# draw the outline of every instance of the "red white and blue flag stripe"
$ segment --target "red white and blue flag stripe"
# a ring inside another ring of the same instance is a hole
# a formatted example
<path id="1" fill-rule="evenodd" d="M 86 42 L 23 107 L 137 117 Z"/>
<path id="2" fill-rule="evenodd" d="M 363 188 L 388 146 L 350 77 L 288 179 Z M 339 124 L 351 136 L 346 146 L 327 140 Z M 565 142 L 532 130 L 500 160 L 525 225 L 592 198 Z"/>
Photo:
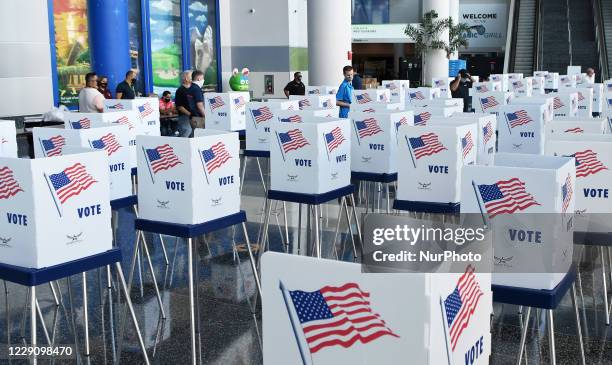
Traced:
<path id="1" fill-rule="evenodd" d="M 469 264 L 466 270 L 458 280 L 453 292 L 445 298 L 443 303 L 446 320 L 446 325 L 449 331 L 450 343 L 452 350 L 454 351 L 462 332 L 468 327 L 471 316 L 475 313 L 480 299 L 484 294 L 481 289 L 474 273 L 474 268 Z"/>
<path id="2" fill-rule="evenodd" d="M 483 139 L 485 144 L 490 140 L 494 133 L 492 127 L 491 122 L 488 122 L 483 128 Z"/>
<path id="3" fill-rule="evenodd" d="M 71 122 L 71 125 L 73 129 L 89 129 L 91 126 L 91 122 L 88 118 L 84 118 L 75 122 Z"/>
<path id="4" fill-rule="evenodd" d="M 24 191 L 20 186 L 16 179 L 14 177 L 14 173 L 9 167 L 3 166 L 5 167 L 0 168 L 0 199 L 7 199 L 15 195 L 20 192 Z"/>
<path id="5" fill-rule="evenodd" d="M 58 173 L 49 175 L 49 179 L 59 200 L 62 204 L 72 197 L 77 196 L 97 182 L 86 170 L 85 166 L 79 163 L 77 163 L 70 167 L 69 167 Z"/>
<path id="6" fill-rule="evenodd" d="M 311 106 L 311 104 L 309 100 L 307 99 L 301 99 L 303 100 L 299 100 L 298 105 L 299 103 L 299 108 L 302 109 L 302 108 L 307 106 Z"/>
<path id="7" fill-rule="evenodd" d="M 318 290 L 310 292 L 299 290 L 288 291 L 288 296 L 296 314 L 311 355 L 327 347 L 336 347 L 349 348 L 358 342 L 366 344 L 384 336 L 399 338 L 387 325 L 383 318 L 377 313 L 373 311 L 369 292 L 364 292 L 357 283 L 347 283 L 340 286 L 326 286 Z"/>
<path id="8" fill-rule="evenodd" d="M 360 104 L 364 104 L 368 103 L 372 101 L 372 99 L 370 98 L 368 93 L 362 93 L 364 94 L 360 94 L 356 95 L 356 99 L 359 105 Z"/>
<path id="9" fill-rule="evenodd" d="M 345 140 L 345 139 L 340 128 L 341 127 L 336 127 L 330 132 L 325 134 L 325 139 L 327 146 L 329 152 L 331 152 L 342 144 Z"/>
<path id="10" fill-rule="evenodd" d="M 153 173 L 156 173 L 163 170 L 168 170 L 182 163 L 176 155 L 174 154 L 173 149 L 169 144 L 165 144 L 151 149 L 146 149 L 146 154 L 151 166 Z"/>
<path id="11" fill-rule="evenodd" d="M 423 157 L 432 155 L 448 149 L 439 141 L 438 136 L 434 133 L 429 133 L 422 136 L 409 138 L 409 146 L 412 150 L 417 160 Z"/>
<path id="12" fill-rule="evenodd" d="M 414 125 L 417 126 L 422 126 L 426 125 L 428 120 L 431 118 L 431 114 L 428 112 L 422 112 L 418 114 L 415 114 L 414 117 Z"/>
<path id="13" fill-rule="evenodd" d="M 469 153 L 472 149 L 474 145 L 473 142 L 471 132 L 468 131 L 468 132 L 461 140 L 463 154 L 463 158 L 465 158 Z"/>
<path id="14" fill-rule="evenodd" d="M 117 104 L 109 105 L 106 107 L 110 110 L 123 110 L 124 108 L 122 104 L 120 103 L 115 103 Z"/>
<path id="15" fill-rule="evenodd" d="M 259 123 L 267 121 L 273 118 L 273 115 L 271 111 L 268 106 L 262 106 L 264 107 L 256 108 L 251 110 L 251 113 L 256 123 Z"/>
<path id="16" fill-rule="evenodd" d="M 490 96 L 484 98 L 480 98 L 481 105 L 483 110 L 485 110 L 499 105 L 499 104 L 495 98 L 496 97 Z"/>
<path id="17" fill-rule="evenodd" d="M 128 126 L 128 130 L 132 130 L 134 127 L 127 117 L 128 116 L 122 116 L 114 122 L 114 123 Z"/>
<path id="18" fill-rule="evenodd" d="M 512 113 L 506 113 L 507 118 L 511 128 L 514 128 L 523 125 L 528 124 L 533 121 L 525 110 L 519 110 Z"/>
<path id="19" fill-rule="evenodd" d="M 486 85 L 482 85 L 480 86 L 476 86 L 476 91 L 481 92 L 481 93 L 488 92 L 489 90 L 487 86 Z"/>
<path id="20" fill-rule="evenodd" d="M 553 105 L 554 109 L 559 109 L 565 106 L 565 105 L 561 100 L 559 97 L 554 97 Z"/>
<path id="21" fill-rule="evenodd" d="M 398 131 L 401 126 L 404 125 L 408 125 L 408 121 L 406 117 L 402 117 L 399 121 L 395 123 L 396 131 Z"/>
<path id="22" fill-rule="evenodd" d="M 301 123 L 302 121 L 302 120 L 301 116 L 297 115 L 292 115 L 285 118 L 283 118 L 279 117 L 279 121 L 285 123 Z"/>
<path id="23" fill-rule="evenodd" d="M 298 129 L 294 129 L 289 131 L 285 133 L 280 133 L 278 134 L 284 153 L 286 153 L 290 151 L 299 149 L 309 144 L 308 140 L 303 136 L 302 132 Z"/>
<path id="24" fill-rule="evenodd" d="M 209 174 L 218 168 L 222 166 L 231 159 L 231 156 L 225 147 L 224 142 L 218 142 L 209 149 L 202 151 L 202 156 L 203 156 L 206 167 Z"/>
<path id="25" fill-rule="evenodd" d="M 239 109 L 246 105 L 246 103 L 244 97 L 241 95 L 236 98 L 233 99 L 234 103 L 234 108 L 238 110 Z"/>
<path id="26" fill-rule="evenodd" d="M 140 106 L 138 106 L 138 110 L 142 119 L 152 114 L 153 112 L 153 110 L 149 102 L 146 103 Z"/>
<path id="27" fill-rule="evenodd" d="M 534 205 L 540 205 L 531 194 L 526 191 L 525 183 L 517 178 L 512 178 L 508 180 L 500 180 L 493 184 L 488 184 L 478 185 L 478 189 L 483 200 L 487 212 L 490 218 L 500 214 L 511 214 L 517 211 L 522 211 Z"/>
<path id="28" fill-rule="evenodd" d="M 380 133 L 383 130 L 379 126 L 376 119 L 372 118 L 368 118 L 362 121 L 355 121 L 355 126 L 358 133 L 359 138 L 362 138 Z"/>
<path id="29" fill-rule="evenodd" d="M 586 177 L 590 175 L 595 174 L 608 169 L 598 158 L 597 153 L 589 149 L 584 151 L 577 152 L 569 157 L 574 157 L 575 159 L 576 177 Z"/>
<path id="30" fill-rule="evenodd" d="M 49 157 L 61 155 L 62 151 L 62 147 L 66 144 L 63 136 L 58 135 L 47 139 L 42 139 L 41 141 L 45 156 Z"/>
<path id="31" fill-rule="evenodd" d="M 409 93 L 409 96 L 411 100 L 413 99 L 420 100 L 424 100 L 425 98 L 425 97 L 421 91 L 415 91 L 417 92 L 413 92 Z"/>
<path id="32" fill-rule="evenodd" d="M 571 128 L 564 131 L 564 133 L 582 133 L 585 131 L 580 127 L 574 127 L 576 128 Z"/>
<path id="33" fill-rule="evenodd" d="M 208 99 L 211 111 L 212 111 L 225 105 L 225 104 L 222 97 L 220 96 L 216 96 L 216 97 L 209 99 Z"/>
<path id="34" fill-rule="evenodd" d="M 573 193 L 571 178 L 569 174 L 568 175 L 564 183 L 561 188 L 562 194 L 563 203 L 562 204 L 562 213 L 566 212 L 572 199 Z"/>
<path id="35" fill-rule="evenodd" d="M 106 151 L 108 156 L 110 156 L 117 151 L 122 147 L 116 139 L 115 134 L 109 133 L 96 140 L 92 141 L 92 147 L 96 149 L 102 149 Z"/>

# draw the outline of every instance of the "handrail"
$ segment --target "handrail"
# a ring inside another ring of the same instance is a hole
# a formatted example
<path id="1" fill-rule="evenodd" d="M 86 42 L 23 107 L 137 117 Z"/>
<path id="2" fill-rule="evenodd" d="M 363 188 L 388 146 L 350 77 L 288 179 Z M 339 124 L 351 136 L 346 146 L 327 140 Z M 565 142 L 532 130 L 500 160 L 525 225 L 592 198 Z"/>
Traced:
<path id="1" fill-rule="evenodd" d="M 572 37 L 571 27 L 570 18 L 571 20 L 570 13 L 570 7 L 569 0 L 566 0 L 566 13 L 568 32 L 569 52 L 569 65 L 572 66 L 573 64 L 573 56 Z"/>
<path id="2" fill-rule="evenodd" d="M 542 70 L 543 66 L 542 64 L 543 60 L 543 51 L 542 53 L 543 45 L 543 29 L 541 19 L 542 18 L 543 2 L 542 0 L 536 0 L 536 10 L 535 23 L 534 48 L 534 54 L 533 71 Z"/>
<path id="3" fill-rule="evenodd" d="M 513 30 L 515 19 L 514 15 L 515 9 L 515 3 L 518 3 L 519 0 L 510 0 L 508 22 L 508 26 L 506 40 L 504 60 L 503 73 L 509 73 L 509 64 L 511 59 L 512 48 L 513 38 L 514 40 L 513 34 Z"/>
<path id="4" fill-rule="evenodd" d="M 600 0 L 592 0 L 595 24 L 595 37 L 599 59 L 599 73 L 602 81 L 607 80 L 610 72 L 608 68 L 608 59 L 607 54 L 605 34 L 603 21 L 603 17 L 601 9 L 601 4 Z"/>

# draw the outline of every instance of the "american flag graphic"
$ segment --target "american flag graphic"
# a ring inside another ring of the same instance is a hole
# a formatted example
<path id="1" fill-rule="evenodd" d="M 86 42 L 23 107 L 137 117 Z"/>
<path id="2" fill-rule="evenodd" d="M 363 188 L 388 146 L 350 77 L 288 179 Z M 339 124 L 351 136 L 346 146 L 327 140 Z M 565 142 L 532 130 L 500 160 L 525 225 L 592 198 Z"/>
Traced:
<path id="1" fill-rule="evenodd" d="M 140 106 L 138 106 L 138 110 L 142 119 L 152 114 L 153 112 L 153 110 L 149 102 L 146 103 Z"/>
<path id="2" fill-rule="evenodd" d="M 431 118 L 431 114 L 428 112 L 422 112 L 418 114 L 415 114 L 414 117 L 414 125 L 422 126 L 426 125 L 428 120 Z"/>
<path id="3" fill-rule="evenodd" d="M 562 213 L 566 212 L 572 199 L 573 193 L 571 178 L 569 174 L 568 175 L 564 183 L 561 188 L 563 202 L 562 205 Z"/>
<path id="4" fill-rule="evenodd" d="M 245 106 L 246 104 L 244 97 L 241 95 L 236 98 L 233 99 L 234 104 L 234 108 L 237 110 Z"/>
<path id="5" fill-rule="evenodd" d="M 301 116 L 297 115 L 294 115 L 283 118 L 279 117 L 279 121 L 285 123 L 301 123 L 302 121 L 302 120 Z"/>
<path id="6" fill-rule="evenodd" d="M 489 90 L 487 86 L 485 85 L 481 85 L 483 86 L 476 86 L 476 91 L 481 92 L 481 93 L 488 92 Z"/>
<path id="7" fill-rule="evenodd" d="M 88 118 L 84 118 L 75 122 L 71 122 L 71 125 L 73 129 L 89 129 L 91 126 L 91 122 Z"/>
<path id="8" fill-rule="evenodd" d="M 15 195 L 20 192 L 24 191 L 14 177 L 13 172 L 10 168 L 5 166 L 5 167 L 0 168 L 0 199 L 7 199 Z"/>
<path id="9" fill-rule="evenodd" d="M 488 96 L 490 97 L 480 98 L 481 105 L 483 110 L 485 110 L 499 105 L 499 104 L 493 96 Z"/>
<path id="10" fill-rule="evenodd" d="M 376 111 L 376 110 L 372 108 L 367 108 L 369 109 L 365 109 L 361 112 L 370 113 L 375 113 Z"/>
<path id="11" fill-rule="evenodd" d="M 285 133 L 280 133 L 278 134 L 284 153 L 286 153 L 290 151 L 299 149 L 310 144 L 299 129 L 295 129 L 289 131 Z"/>
<path id="12" fill-rule="evenodd" d="M 153 173 L 156 173 L 163 170 L 168 170 L 182 163 L 176 155 L 174 154 L 173 149 L 170 145 L 166 144 L 150 149 L 146 149 L 146 154 L 151 166 Z"/>
<path id="13" fill-rule="evenodd" d="M 582 151 L 578 152 L 568 157 L 574 157 L 575 159 L 576 177 L 585 177 L 599 172 L 608 169 L 598 158 L 597 153 L 591 150 Z"/>
<path id="14" fill-rule="evenodd" d="M 610 92 L 612 92 L 612 83 L 608 84 L 607 85 L 607 90 Z"/>
<path id="15" fill-rule="evenodd" d="M 370 98 L 368 93 L 362 93 L 364 94 L 360 94 L 356 95 L 356 99 L 359 105 L 360 104 L 364 104 L 368 103 L 372 101 L 372 99 Z"/>
<path id="16" fill-rule="evenodd" d="M 413 92 L 409 93 L 409 96 L 411 100 L 413 99 L 420 100 L 424 100 L 425 98 L 425 97 L 421 91 L 415 91 L 417 92 Z"/>
<path id="17" fill-rule="evenodd" d="M 301 99 L 303 100 L 299 100 L 299 108 L 302 109 L 302 108 L 307 106 L 311 106 L 311 104 L 309 100 L 307 99 Z"/>
<path id="18" fill-rule="evenodd" d="M 333 109 L 335 108 L 335 104 L 332 99 L 327 99 L 329 100 L 323 102 L 322 105 L 323 108 L 328 109 Z"/>
<path id="19" fill-rule="evenodd" d="M 511 128 L 514 128 L 523 125 L 527 124 L 533 121 L 525 110 L 519 110 L 512 113 L 505 113 Z"/>
<path id="20" fill-rule="evenodd" d="M 483 139 L 485 144 L 490 140 L 494 133 L 492 127 L 491 122 L 488 122 L 483 128 Z"/>
<path id="21" fill-rule="evenodd" d="M 465 158 L 469 153 L 472 149 L 474 145 L 473 142 L 471 132 L 468 132 L 462 139 L 461 137 L 461 142 L 463 154 L 463 158 Z"/>
<path id="22" fill-rule="evenodd" d="M 366 344 L 384 336 L 391 336 L 399 338 L 387 325 L 380 315 L 372 310 L 369 293 L 362 290 L 357 283 L 347 283 L 341 286 L 326 286 L 318 290 L 310 292 L 298 290 L 288 291 L 288 296 L 297 316 L 311 355 L 325 348 L 338 346 L 349 349 L 353 344 L 359 342 Z"/>
<path id="23" fill-rule="evenodd" d="M 608 106 L 611 107 L 612 107 L 612 99 L 607 99 L 608 103 Z"/>
<path id="24" fill-rule="evenodd" d="M 434 84 L 437 87 L 442 86 L 446 85 L 445 84 L 444 80 L 436 80 L 435 79 Z"/>
<path id="25" fill-rule="evenodd" d="M 335 127 L 330 133 L 326 133 L 325 135 L 325 139 L 327 146 L 329 152 L 331 152 L 342 144 L 345 140 L 345 139 L 339 127 Z"/>
<path id="26" fill-rule="evenodd" d="M 224 164 L 231 159 L 231 155 L 227 151 L 223 142 L 218 142 L 209 149 L 202 151 L 202 156 L 203 156 L 206 167 L 209 174 Z"/>
<path id="27" fill-rule="evenodd" d="M 117 104 L 109 105 L 106 107 L 110 110 L 123 110 L 124 108 L 122 104 L 120 103 L 115 103 Z"/>
<path id="28" fill-rule="evenodd" d="M 259 108 L 253 109 L 252 108 L 251 113 L 256 123 L 259 123 L 264 122 L 273 118 L 273 115 L 271 111 L 268 106 L 264 106 Z"/>
<path id="29" fill-rule="evenodd" d="M 375 118 L 368 118 L 362 121 L 355 121 L 355 126 L 358 133 L 359 138 L 362 138 L 380 133 L 383 130 L 379 126 Z"/>
<path id="30" fill-rule="evenodd" d="M 518 80 L 518 81 L 513 82 L 513 85 L 514 89 L 522 88 L 523 86 L 523 85 L 522 81 Z"/>
<path id="31" fill-rule="evenodd" d="M 399 121 L 395 123 L 396 131 L 398 131 L 401 126 L 404 125 L 408 125 L 408 121 L 406 117 L 402 117 Z"/>
<path id="32" fill-rule="evenodd" d="M 209 99 L 208 99 L 211 111 L 212 111 L 225 105 L 225 104 L 222 97 L 220 96 L 216 96 L 216 97 Z"/>
<path id="33" fill-rule="evenodd" d="M 581 102 L 579 101 L 584 101 L 585 99 L 582 93 L 578 91 L 577 93 L 578 95 L 578 101 Z"/>
<path id="34" fill-rule="evenodd" d="M 393 83 L 390 83 L 386 84 L 386 88 L 392 90 L 398 89 L 397 88 L 396 84 L 392 82 Z"/>
<path id="35" fill-rule="evenodd" d="M 379 101 L 383 102 L 387 102 L 388 101 L 387 96 L 387 95 L 383 93 L 384 94 L 380 94 L 379 97 Z"/>
<path id="36" fill-rule="evenodd" d="M 500 214 L 511 214 L 517 211 L 522 211 L 534 205 L 540 205 L 530 193 L 526 192 L 525 183 L 517 178 L 512 178 L 508 180 L 501 180 L 493 184 L 478 185 L 478 189 L 482 198 L 490 218 Z"/>
<path id="37" fill-rule="evenodd" d="M 313 89 L 309 91 L 309 94 L 316 95 L 320 94 L 320 90 L 318 89 Z"/>
<path id="38" fill-rule="evenodd" d="M 565 105 L 561 100 L 559 97 L 554 97 L 554 99 L 553 106 L 555 110 L 564 107 Z"/>
<path id="39" fill-rule="evenodd" d="M 446 324 L 449 331 L 450 342 L 452 350 L 454 351 L 460 337 L 465 328 L 467 328 L 471 317 L 475 312 L 479 302 L 480 298 L 484 295 L 477 281 L 474 273 L 475 269 L 469 264 L 465 271 L 458 280 L 453 292 L 445 298 L 443 302 L 444 310 L 446 317 Z"/>
<path id="40" fill-rule="evenodd" d="M 86 170 L 82 164 L 77 163 L 72 166 L 67 168 L 61 172 L 49 175 L 49 179 L 59 200 L 62 204 L 72 197 L 77 196 L 97 182 Z"/>
<path id="41" fill-rule="evenodd" d="M 419 137 L 415 137 L 409 138 L 409 143 L 412 150 L 417 160 L 423 157 L 432 155 L 448 149 L 439 141 L 437 134 L 433 133 L 428 133 Z"/>
<path id="42" fill-rule="evenodd" d="M 62 147 L 66 144 L 63 136 L 58 135 L 47 139 L 42 139 L 42 146 L 46 157 L 49 157 L 61 155 L 62 151 Z"/>
<path id="43" fill-rule="evenodd" d="M 293 105 L 291 105 L 287 107 L 287 110 L 290 111 L 294 111 L 295 109 Z"/>
<path id="44" fill-rule="evenodd" d="M 563 132 L 565 133 L 583 133 L 584 131 L 583 129 L 579 127 L 575 127 L 575 128 L 568 129 Z"/>
<path id="45" fill-rule="evenodd" d="M 122 116 L 114 122 L 114 123 L 128 126 L 128 130 L 130 130 L 134 129 L 134 126 L 130 123 L 128 118 L 126 116 Z"/>
<path id="46" fill-rule="evenodd" d="M 96 149 L 104 149 L 107 153 L 108 156 L 110 156 L 117 151 L 122 147 L 118 142 L 114 134 L 109 133 L 96 140 L 91 142 L 92 147 Z"/>
<path id="47" fill-rule="evenodd" d="M 4 144 L 9 142 L 8 141 L 5 137 L 1 137 L 3 138 L 0 138 L 0 144 Z"/>

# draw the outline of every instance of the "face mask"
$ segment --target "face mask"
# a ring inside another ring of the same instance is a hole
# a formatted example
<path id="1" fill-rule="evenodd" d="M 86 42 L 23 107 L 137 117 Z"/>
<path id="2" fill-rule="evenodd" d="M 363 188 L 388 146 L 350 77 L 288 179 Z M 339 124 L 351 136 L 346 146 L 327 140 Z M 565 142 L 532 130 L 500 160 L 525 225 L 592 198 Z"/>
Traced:
<path id="1" fill-rule="evenodd" d="M 166 102 L 166 103 L 171 101 L 171 99 L 169 98 L 164 98 L 164 102 Z"/>
<path id="2" fill-rule="evenodd" d="M 204 81 L 205 80 L 200 80 L 196 81 L 193 81 L 193 83 L 197 85 L 201 88 L 203 87 Z"/>

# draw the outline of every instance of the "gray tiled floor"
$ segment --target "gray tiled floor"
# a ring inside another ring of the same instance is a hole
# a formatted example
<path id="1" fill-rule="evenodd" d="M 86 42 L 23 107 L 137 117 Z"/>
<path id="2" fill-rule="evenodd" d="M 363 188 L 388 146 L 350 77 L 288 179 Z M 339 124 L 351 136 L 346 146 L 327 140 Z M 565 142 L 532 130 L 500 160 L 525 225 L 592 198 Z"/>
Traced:
<path id="1" fill-rule="evenodd" d="M 243 242 L 241 231 L 229 229 L 207 236 L 208 245 L 201 243 L 198 247 L 199 259 L 200 347 L 202 364 L 260 364 L 262 360 L 257 332 L 261 328 L 260 307 L 254 316 L 248 302 L 230 299 L 237 296 L 227 289 L 237 288 L 240 277 L 238 267 L 218 258 L 231 254 L 231 241 Z M 165 364 L 189 363 L 190 359 L 189 325 L 186 245 L 181 241 L 175 247 L 175 239 L 165 239 L 170 264 L 166 267 L 158 236 L 147 234 L 149 244 L 167 315 L 167 320 L 160 320 L 158 307 L 148 270 L 143 268 L 144 276 L 142 290 L 137 274 L 131 292 L 152 363 Z M 142 362 L 131 326 L 126 320 L 126 340 L 119 355 L 116 348 L 123 307 L 117 304 L 117 291 L 111 291 L 112 301 L 104 284 L 105 276 L 103 272 L 93 271 L 88 273 L 89 317 L 92 355 L 88 358 L 81 356 L 75 360 L 55 361 L 56 365 L 75 363 L 110 364 L 119 359 L 124 363 L 135 364 Z M 589 248 L 581 266 L 582 291 L 579 301 L 588 364 L 612 364 L 612 335 L 609 327 L 604 325 L 604 311 L 601 290 L 601 263 L 592 256 L 597 252 Z M 47 328 L 55 334 L 55 343 L 62 344 L 74 343 L 73 327 L 77 330 L 77 340 L 82 352 L 83 344 L 81 276 L 73 276 L 71 280 L 74 311 L 71 311 L 67 281 L 60 281 L 63 306 L 55 307 L 48 286 L 39 286 L 38 297 Z M 493 340 L 491 364 L 515 364 L 520 335 L 520 321 L 517 306 L 495 304 L 491 331 Z M 6 344 L 10 335 L 11 344 L 20 343 L 24 334 L 28 338 L 29 330 L 21 331 L 26 292 L 25 288 L 8 283 L 8 296 L 0 295 L 0 344 Z M 580 359 L 573 309 L 569 294 L 554 313 L 557 364 L 578 364 Z M 249 217 L 248 230 L 252 241 L 256 240 L 260 226 L 263 193 L 255 164 L 249 162 L 242 205 Z M 542 364 L 550 362 L 544 313 L 533 310 L 528 332 L 526 357 L 529 364 Z M 133 215 L 128 209 L 119 213 L 118 241 L 124 255 L 123 268 L 127 275 L 133 250 Z M 324 242 L 328 242 L 334 233 L 337 211 L 337 203 L 324 208 Z M 289 203 L 290 236 L 294 242 L 297 235 L 297 207 Z M 279 228 L 274 226 L 270 231 L 271 248 L 279 252 L 282 248 Z M 46 343 L 39 325 L 39 343 Z M 351 259 L 349 243 L 343 257 Z M 244 273 L 249 274 L 246 260 L 243 264 Z M 328 244 L 324 251 L 327 255 L 331 250 Z M 409 358 L 397 362 L 410 364 Z M 27 363 L 12 360 L 12 364 Z M 344 235 L 344 243 L 350 242 Z M 220 272 L 224 280 L 218 280 Z M 0 292 L 5 290 L 0 283 Z M 0 360 L 3 365 L 9 360 Z"/>

